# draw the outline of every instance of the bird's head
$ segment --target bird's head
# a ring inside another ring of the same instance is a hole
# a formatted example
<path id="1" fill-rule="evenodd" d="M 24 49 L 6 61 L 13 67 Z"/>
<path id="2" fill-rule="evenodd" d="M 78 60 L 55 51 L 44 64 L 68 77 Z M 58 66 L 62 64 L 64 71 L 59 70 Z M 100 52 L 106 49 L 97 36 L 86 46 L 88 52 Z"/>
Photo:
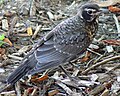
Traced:
<path id="1" fill-rule="evenodd" d="M 81 18 L 88 22 L 91 22 L 97 18 L 101 12 L 99 6 L 97 4 L 91 3 L 86 3 L 88 4 L 84 4 L 80 7 L 80 11 L 78 12 L 78 16 L 79 14 Z"/>

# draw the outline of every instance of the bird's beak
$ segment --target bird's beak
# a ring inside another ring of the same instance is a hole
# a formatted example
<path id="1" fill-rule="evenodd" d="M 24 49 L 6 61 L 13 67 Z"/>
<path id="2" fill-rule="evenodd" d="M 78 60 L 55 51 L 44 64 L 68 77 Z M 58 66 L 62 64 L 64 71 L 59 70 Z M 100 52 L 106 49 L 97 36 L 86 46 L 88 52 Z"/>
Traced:
<path id="1" fill-rule="evenodd" d="M 105 10 L 102 8 L 101 7 L 97 13 L 96 11 L 96 15 L 100 15 L 102 12 L 103 14 Z"/>
<path id="2" fill-rule="evenodd" d="M 104 9 L 100 8 L 99 11 L 94 14 L 94 15 L 98 16 L 102 13 L 104 13 Z"/>
<path id="3" fill-rule="evenodd" d="M 100 8 L 98 13 L 96 14 L 107 13 L 109 12 L 109 10 L 104 8 Z"/>
<path id="4" fill-rule="evenodd" d="M 99 11 L 94 14 L 97 16 L 98 16 L 103 12 Z"/>
<path id="5" fill-rule="evenodd" d="M 110 11 L 106 8 L 101 8 L 99 9 L 101 13 L 108 13 Z"/>

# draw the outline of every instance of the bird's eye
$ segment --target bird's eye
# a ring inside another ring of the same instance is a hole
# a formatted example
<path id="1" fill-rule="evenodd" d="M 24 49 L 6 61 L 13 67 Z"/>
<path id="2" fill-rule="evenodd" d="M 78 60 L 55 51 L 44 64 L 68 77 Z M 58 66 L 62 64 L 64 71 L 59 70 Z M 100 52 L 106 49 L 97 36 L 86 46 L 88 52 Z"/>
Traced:
<path id="1" fill-rule="evenodd" d="M 92 14 L 92 10 L 88 10 L 87 12 L 88 14 Z"/>

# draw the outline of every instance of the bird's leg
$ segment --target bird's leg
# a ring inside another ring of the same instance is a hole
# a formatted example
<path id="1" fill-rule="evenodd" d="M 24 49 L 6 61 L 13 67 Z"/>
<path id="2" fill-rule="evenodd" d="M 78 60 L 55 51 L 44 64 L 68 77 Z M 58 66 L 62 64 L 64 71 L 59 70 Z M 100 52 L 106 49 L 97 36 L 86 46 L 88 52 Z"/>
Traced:
<path id="1" fill-rule="evenodd" d="M 67 76 L 70 78 L 72 77 L 70 75 L 65 68 L 61 65 L 59 66 L 65 74 Z"/>
<path id="2" fill-rule="evenodd" d="M 74 67 L 79 70 L 80 69 L 71 62 L 68 63 L 72 65 L 72 67 Z"/>
<path id="3" fill-rule="evenodd" d="M 73 77 L 71 77 L 71 76 L 64 67 L 60 65 L 59 67 L 60 67 L 67 77 L 70 77 L 68 78 L 72 81 L 76 81 L 74 82 L 78 81 Z"/>
<path id="4" fill-rule="evenodd" d="M 72 83 L 76 88 L 81 89 L 79 90 L 83 93 L 81 94 L 85 94 L 83 92 L 83 90 L 77 86 L 79 86 L 78 80 L 79 82 L 78 78 L 72 77 L 71 76 L 65 69 L 64 67 L 60 65 L 59 67 L 61 68 L 64 73 L 68 76 L 71 81 L 73 81 L 73 83 Z M 84 96 L 86 95 L 82 95 Z"/>

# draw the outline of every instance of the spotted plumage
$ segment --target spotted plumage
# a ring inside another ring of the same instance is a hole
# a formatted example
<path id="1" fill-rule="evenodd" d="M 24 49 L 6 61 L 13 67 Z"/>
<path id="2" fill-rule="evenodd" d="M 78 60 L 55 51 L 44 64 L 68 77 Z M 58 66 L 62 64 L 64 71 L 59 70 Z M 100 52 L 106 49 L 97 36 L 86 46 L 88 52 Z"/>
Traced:
<path id="1" fill-rule="evenodd" d="M 53 68 L 60 65 L 75 59 L 81 54 L 85 51 L 92 41 L 96 33 L 98 28 L 98 24 L 96 21 L 98 17 L 99 13 L 99 6 L 95 4 L 91 4 L 85 4 L 81 6 L 77 14 L 74 16 L 65 20 L 59 24 L 52 30 L 41 39 L 37 44 L 33 46 L 33 48 L 27 56 L 22 60 L 21 64 L 7 79 L 7 83 L 10 84 L 14 84 L 21 78 L 27 74 L 34 74 L 40 72 L 47 70 L 45 69 Z"/>

